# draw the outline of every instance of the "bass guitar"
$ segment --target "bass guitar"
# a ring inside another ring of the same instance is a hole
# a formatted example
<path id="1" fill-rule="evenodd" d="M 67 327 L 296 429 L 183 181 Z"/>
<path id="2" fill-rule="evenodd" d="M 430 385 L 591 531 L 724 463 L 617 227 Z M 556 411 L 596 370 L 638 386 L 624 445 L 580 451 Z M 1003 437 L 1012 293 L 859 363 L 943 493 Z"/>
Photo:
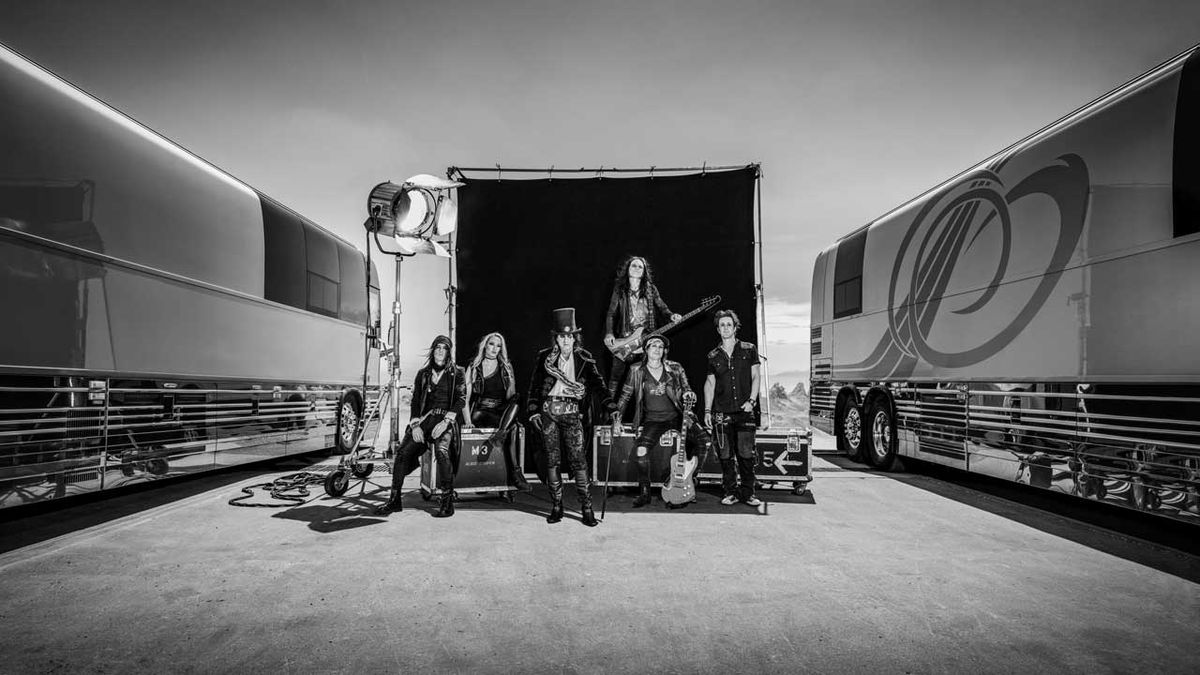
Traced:
<path id="1" fill-rule="evenodd" d="M 671 322 L 655 330 L 647 335 L 644 335 L 644 328 L 640 327 L 628 336 L 621 338 L 616 338 L 615 344 L 609 348 L 614 357 L 626 362 L 638 355 L 643 353 L 642 342 L 644 338 L 653 335 L 662 335 L 688 320 L 697 314 L 711 308 L 721 301 L 721 296 L 713 295 L 702 300 L 700 305 L 676 321 Z"/>
<path id="2" fill-rule="evenodd" d="M 686 443 L 689 414 L 696 401 L 696 395 L 691 392 L 686 392 L 682 397 L 683 409 L 683 419 L 677 443 L 677 451 L 672 458 L 670 475 L 667 482 L 662 489 L 661 496 L 669 508 L 680 508 L 695 501 L 695 486 L 694 475 L 699 463 L 697 458 L 686 459 Z"/>

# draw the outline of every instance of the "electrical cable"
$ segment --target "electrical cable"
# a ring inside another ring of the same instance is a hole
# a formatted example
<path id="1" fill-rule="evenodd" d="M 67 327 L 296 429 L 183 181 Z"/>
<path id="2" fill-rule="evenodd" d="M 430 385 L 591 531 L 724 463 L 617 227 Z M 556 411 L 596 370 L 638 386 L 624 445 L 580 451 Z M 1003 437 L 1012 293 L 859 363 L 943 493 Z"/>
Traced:
<path id="1" fill-rule="evenodd" d="M 268 483 L 258 484 L 241 488 L 243 495 L 230 499 L 228 503 L 233 506 L 274 508 L 287 507 L 304 503 L 310 494 L 308 485 L 322 485 L 325 480 L 325 475 L 311 472 L 301 472 L 279 477 Z M 269 497 L 285 503 L 242 503 L 248 499 L 254 497 L 256 489 L 270 490 Z M 296 494 L 284 494 L 294 491 Z"/>

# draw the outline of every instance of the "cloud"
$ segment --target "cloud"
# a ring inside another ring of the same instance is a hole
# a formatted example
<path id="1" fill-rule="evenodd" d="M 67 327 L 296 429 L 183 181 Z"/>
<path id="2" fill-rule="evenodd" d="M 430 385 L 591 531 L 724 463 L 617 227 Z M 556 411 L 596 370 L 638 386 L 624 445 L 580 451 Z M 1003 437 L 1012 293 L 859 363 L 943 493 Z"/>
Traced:
<path id="1" fill-rule="evenodd" d="M 766 297 L 764 304 L 767 323 L 764 328 L 766 344 L 767 370 L 772 381 L 783 382 L 789 389 L 797 381 L 806 380 L 809 369 L 810 353 L 810 302 L 798 303 L 776 298 Z"/>
<path id="2" fill-rule="evenodd" d="M 765 333 L 768 345 L 799 345 L 807 347 L 810 341 L 810 325 L 811 303 L 797 303 L 775 298 L 767 297 L 765 301 L 766 324 Z"/>

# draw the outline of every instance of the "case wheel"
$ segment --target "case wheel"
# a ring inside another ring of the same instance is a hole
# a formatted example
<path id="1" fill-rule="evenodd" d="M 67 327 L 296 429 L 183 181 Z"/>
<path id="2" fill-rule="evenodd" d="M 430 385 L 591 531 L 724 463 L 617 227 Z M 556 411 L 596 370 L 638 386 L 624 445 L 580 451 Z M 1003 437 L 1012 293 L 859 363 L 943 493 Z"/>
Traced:
<path id="1" fill-rule="evenodd" d="M 345 494 L 349 486 L 349 473 L 342 468 L 338 468 L 328 474 L 325 479 L 324 484 L 325 491 L 329 496 L 336 497 L 340 497 Z"/>
<path id="2" fill-rule="evenodd" d="M 798 496 L 803 496 L 807 491 L 807 483 L 801 482 L 794 482 L 792 489 L 792 494 Z"/>

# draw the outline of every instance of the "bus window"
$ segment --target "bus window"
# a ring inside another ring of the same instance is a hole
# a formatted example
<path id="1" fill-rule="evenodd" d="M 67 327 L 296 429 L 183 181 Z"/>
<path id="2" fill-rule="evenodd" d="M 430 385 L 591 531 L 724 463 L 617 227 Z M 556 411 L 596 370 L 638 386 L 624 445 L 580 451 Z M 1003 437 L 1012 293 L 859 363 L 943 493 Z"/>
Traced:
<path id="1" fill-rule="evenodd" d="M 306 308 L 305 288 L 306 278 L 306 253 L 303 221 L 265 197 L 260 199 L 263 213 L 265 260 L 264 285 L 264 297 L 269 300 L 301 309 Z"/>
<path id="2" fill-rule="evenodd" d="M 338 317 L 344 320 L 353 322 L 360 325 L 366 325 L 368 317 L 367 296 L 367 280 L 364 256 L 351 246 L 339 243 L 338 250 L 340 265 L 340 293 L 338 309 Z"/>
<path id="3" fill-rule="evenodd" d="M 337 318 L 339 305 L 340 267 L 336 241 L 330 234 L 305 223 L 305 237 L 307 256 L 307 310 Z"/>
<path id="4" fill-rule="evenodd" d="M 835 319 L 860 313 L 862 309 L 862 276 L 865 241 L 868 230 L 865 228 L 859 232 L 843 240 L 836 249 L 833 302 L 833 315 Z"/>
<path id="5" fill-rule="evenodd" d="M 1174 237 L 1179 237 L 1200 232 L 1200 49 L 1188 58 L 1182 70 L 1176 104 L 1173 163 Z"/>

